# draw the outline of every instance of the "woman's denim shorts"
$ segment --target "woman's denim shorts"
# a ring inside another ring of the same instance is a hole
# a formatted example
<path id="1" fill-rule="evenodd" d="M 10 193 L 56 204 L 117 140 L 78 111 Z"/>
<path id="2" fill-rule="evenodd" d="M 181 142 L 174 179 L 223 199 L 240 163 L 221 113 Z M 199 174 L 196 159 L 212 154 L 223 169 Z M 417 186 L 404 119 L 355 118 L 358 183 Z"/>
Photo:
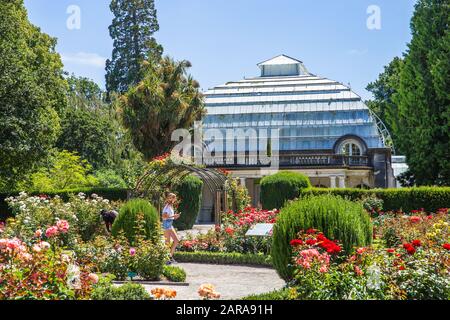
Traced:
<path id="1" fill-rule="evenodd" d="M 171 230 L 173 225 L 173 221 L 175 220 L 172 219 L 166 219 L 168 220 L 163 220 L 163 225 L 162 225 L 164 230 Z"/>

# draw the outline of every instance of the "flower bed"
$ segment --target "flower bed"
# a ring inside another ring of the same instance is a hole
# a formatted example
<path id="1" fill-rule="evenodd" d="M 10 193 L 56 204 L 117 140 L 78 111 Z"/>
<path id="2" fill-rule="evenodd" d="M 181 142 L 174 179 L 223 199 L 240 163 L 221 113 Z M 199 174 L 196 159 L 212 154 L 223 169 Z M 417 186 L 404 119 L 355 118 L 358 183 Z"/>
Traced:
<path id="1" fill-rule="evenodd" d="M 375 241 L 371 247 L 355 248 L 352 254 L 345 256 L 338 242 L 326 238 L 320 231 L 314 230 L 299 231 L 298 237 L 290 242 L 293 251 L 292 264 L 295 269 L 294 278 L 290 284 L 296 299 L 450 299 L 450 246 L 449 241 L 450 234 L 448 209 L 441 209 L 435 215 L 417 211 L 410 215 L 383 214 L 373 220 L 377 230 L 374 234 Z"/>
<path id="2" fill-rule="evenodd" d="M 136 215 L 136 236 L 132 244 L 121 232 L 115 238 L 107 233 L 100 215 L 100 210 L 116 208 L 120 203 L 113 204 L 95 194 L 89 198 L 82 194 L 70 197 L 69 202 L 65 202 L 59 197 L 50 198 L 46 196 L 29 196 L 24 192 L 17 197 L 7 199 L 16 216 L 0 226 L 0 299 L 80 299 L 101 298 L 109 295 L 113 299 L 120 297 L 141 298 L 145 299 L 151 296 L 143 294 L 142 288 L 138 285 L 125 286 L 119 290 L 113 289 L 111 279 L 124 280 L 135 277 L 145 280 L 158 280 L 164 276 L 180 282 L 186 277 L 182 269 L 164 269 L 169 254 L 160 230 L 155 239 L 147 239 L 144 227 L 145 221 L 141 214 Z M 96 297 L 97 283 L 101 274 L 109 274 L 108 280 L 101 281 Z"/>
<path id="3" fill-rule="evenodd" d="M 197 252 L 201 251 L 212 252 L 233 252 L 247 254 L 247 253 L 256 254 L 260 253 L 269 254 L 271 243 L 271 237 L 249 237 L 245 235 L 248 230 L 257 223 L 275 223 L 279 210 L 261 210 L 250 207 L 244 209 L 237 212 L 229 211 L 223 214 L 222 224 L 215 227 L 213 231 L 193 237 L 188 237 L 180 242 L 178 249 L 185 252 Z"/>

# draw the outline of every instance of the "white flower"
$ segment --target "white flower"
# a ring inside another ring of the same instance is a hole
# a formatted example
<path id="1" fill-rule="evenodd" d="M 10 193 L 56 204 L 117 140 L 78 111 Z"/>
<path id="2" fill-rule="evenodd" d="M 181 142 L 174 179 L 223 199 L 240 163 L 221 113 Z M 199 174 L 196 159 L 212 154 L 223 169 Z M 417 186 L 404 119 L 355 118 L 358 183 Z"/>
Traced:
<path id="1" fill-rule="evenodd" d="M 367 268 L 367 277 L 368 275 L 367 284 L 367 288 L 373 290 L 380 290 L 382 284 L 381 275 L 381 270 L 375 263 Z"/>
<path id="2" fill-rule="evenodd" d="M 68 286 L 74 289 L 81 289 L 80 269 L 79 268 L 79 267 L 74 264 L 72 264 L 68 266 L 67 275 L 67 282 Z"/>

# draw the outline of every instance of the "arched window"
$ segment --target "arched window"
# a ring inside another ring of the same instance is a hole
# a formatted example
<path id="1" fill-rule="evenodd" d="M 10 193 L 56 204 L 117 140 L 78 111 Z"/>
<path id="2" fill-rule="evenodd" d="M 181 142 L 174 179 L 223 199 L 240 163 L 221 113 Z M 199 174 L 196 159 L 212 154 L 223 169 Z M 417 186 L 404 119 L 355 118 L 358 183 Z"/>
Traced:
<path id="1" fill-rule="evenodd" d="M 348 156 L 362 156 L 362 148 L 360 144 L 354 140 L 347 140 L 342 143 L 339 152 L 341 153 L 340 154 Z"/>

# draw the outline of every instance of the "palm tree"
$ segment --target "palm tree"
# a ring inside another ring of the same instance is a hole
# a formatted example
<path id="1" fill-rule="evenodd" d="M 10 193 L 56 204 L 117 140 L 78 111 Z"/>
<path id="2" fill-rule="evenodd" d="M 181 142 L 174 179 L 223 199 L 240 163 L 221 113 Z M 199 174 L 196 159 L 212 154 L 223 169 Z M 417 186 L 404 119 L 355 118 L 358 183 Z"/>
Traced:
<path id="1" fill-rule="evenodd" d="M 189 129 L 195 121 L 200 120 L 205 113 L 202 94 L 199 90 L 199 83 L 186 73 L 191 64 L 187 61 L 175 61 L 168 57 L 164 57 L 157 63 L 144 62 L 144 79 L 125 94 L 119 98 L 118 102 L 120 107 L 124 124 L 131 132 L 134 144 L 143 153 L 145 158 L 149 160 L 157 156 L 170 151 L 174 144 L 171 140 L 171 134 L 175 129 L 184 128 Z"/>

